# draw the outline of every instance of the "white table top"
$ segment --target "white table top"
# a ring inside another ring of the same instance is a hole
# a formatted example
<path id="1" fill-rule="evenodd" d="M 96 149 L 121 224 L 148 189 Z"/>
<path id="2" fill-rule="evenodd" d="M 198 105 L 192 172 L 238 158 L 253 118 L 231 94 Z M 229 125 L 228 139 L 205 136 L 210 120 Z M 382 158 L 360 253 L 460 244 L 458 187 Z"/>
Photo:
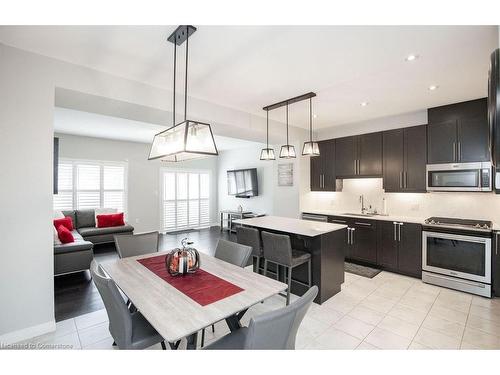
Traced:
<path id="1" fill-rule="evenodd" d="M 264 216 L 262 217 L 234 220 L 233 223 L 247 225 L 264 229 L 276 230 L 278 231 L 312 237 L 339 230 L 346 228 L 346 225 L 321 222 L 274 216 Z"/>
<path id="2" fill-rule="evenodd" d="M 137 308 L 166 341 L 173 342 L 197 332 L 210 325 L 233 315 L 285 290 L 287 285 L 256 273 L 250 270 L 241 268 L 208 255 L 200 253 L 201 268 L 206 271 L 238 286 L 245 289 L 241 292 L 208 305 L 202 306 L 172 286 L 141 264 L 136 260 L 168 253 L 161 252 L 105 262 L 101 264 L 104 269 Z"/>

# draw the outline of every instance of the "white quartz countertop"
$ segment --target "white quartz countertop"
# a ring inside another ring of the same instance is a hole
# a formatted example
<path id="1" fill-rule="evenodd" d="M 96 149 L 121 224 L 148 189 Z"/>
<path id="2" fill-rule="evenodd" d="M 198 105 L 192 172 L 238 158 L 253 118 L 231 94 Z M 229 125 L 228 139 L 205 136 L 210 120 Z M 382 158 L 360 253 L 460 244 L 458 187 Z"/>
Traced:
<path id="1" fill-rule="evenodd" d="M 306 236 L 312 237 L 339 230 L 341 230 L 347 227 L 346 225 L 312 221 L 306 220 L 274 216 L 264 216 L 262 217 L 233 220 L 233 223 L 247 225 L 264 229 L 268 229 Z"/>
<path id="2" fill-rule="evenodd" d="M 357 218 L 369 220 L 392 221 L 412 223 L 423 224 L 426 218 L 422 217 L 399 216 L 397 215 L 376 215 L 372 216 L 349 214 L 342 212 L 333 211 L 325 210 L 304 210 L 301 212 L 305 213 L 323 215 L 335 216 L 339 216 L 351 218 Z"/>

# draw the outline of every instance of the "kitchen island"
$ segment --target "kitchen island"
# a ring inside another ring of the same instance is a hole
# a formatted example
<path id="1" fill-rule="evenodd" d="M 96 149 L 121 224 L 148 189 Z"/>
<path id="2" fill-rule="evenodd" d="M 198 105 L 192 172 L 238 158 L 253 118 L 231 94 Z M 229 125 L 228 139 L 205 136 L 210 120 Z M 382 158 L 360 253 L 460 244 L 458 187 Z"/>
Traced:
<path id="1" fill-rule="evenodd" d="M 310 253 L 312 258 L 312 284 L 318 286 L 319 292 L 314 302 L 321 304 L 330 298 L 341 290 L 341 285 L 344 281 L 344 266 L 345 246 L 348 226 L 344 225 L 272 216 L 235 220 L 233 223 L 256 228 L 261 231 L 290 235 L 292 248 Z M 307 263 L 293 269 L 291 292 L 297 295 L 302 295 L 308 288 L 307 284 L 308 276 Z M 278 270 L 273 263 L 268 266 L 268 276 L 277 277 Z M 259 270 L 263 267 L 263 262 L 260 263 Z"/>

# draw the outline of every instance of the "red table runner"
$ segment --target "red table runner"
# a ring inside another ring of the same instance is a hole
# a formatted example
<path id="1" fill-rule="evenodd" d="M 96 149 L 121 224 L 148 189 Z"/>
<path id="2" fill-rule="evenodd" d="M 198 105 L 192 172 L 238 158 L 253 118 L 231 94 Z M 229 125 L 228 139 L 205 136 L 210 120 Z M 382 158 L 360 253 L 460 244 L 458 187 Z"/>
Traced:
<path id="1" fill-rule="evenodd" d="M 171 276 L 166 269 L 165 261 L 166 255 L 158 256 L 136 260 L 152 272 L 184 294 L 202 306 L 205 306 L 243 291 L 243 289 L 204 270 L 200 268 L 194 274 L 190 274 L 179 276 Z"/>

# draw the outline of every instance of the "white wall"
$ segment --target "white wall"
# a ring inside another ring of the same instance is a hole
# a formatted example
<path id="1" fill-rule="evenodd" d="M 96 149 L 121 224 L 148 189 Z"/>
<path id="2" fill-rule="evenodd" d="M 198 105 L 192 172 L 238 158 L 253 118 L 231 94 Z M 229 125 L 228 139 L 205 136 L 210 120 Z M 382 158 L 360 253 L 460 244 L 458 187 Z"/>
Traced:
<path id="1" fill-rule="evenodd" d="M 218 194 L 219 210 L 236 210 L 239 204 L 244 210 L 271 215 L 290 217 L 300 217 L 300 212 L 299 201 L 301 176 L 304 162 L 308 165 L 309 163 L 308 159 L 300 156 L 302 144 L 299 142 L 292 142 L 295 146 L 298 157 L 294 159 L 287 160 L 278 158 L 274 161 L 261 161 L 260 158 L 261 147 L 259 146 L 236 150 L 225 151 L 220 153 L 218 163 L 218 182 L 219 190 Z M 238 198 L 228 195 L 227 184 L 227 171 L 235 169 L 243 169 L 246 168 L 257 168 L 259 188 L 259 196 L 250 198 Z M 294 179 L 293 186 L 278 186 L 278 165 L 283 163 L 293 163 Z M 280 145 L 274 145 L 275 153 L 278 157 Z"/>
<path id="2" fill-rule="evenodd" d="M 161 229 L 160 190 L 160 168 L 166 168 L 208 170 L 211 178 L 211 204 L 210 211 L 211 223 L 217 223 L 217 157 L 211 157 L 192 160 L 180 163 L 165 163 L 158 161 L 147 161 L 150 146 L 144 143 L 120 141 L 63 134 L 55 134 L 59 138 L 60 158 L 84 159 L 128 162 L 128 180 L 127 221 L 134 226 L 137 232 L 156 230 Z"/>

